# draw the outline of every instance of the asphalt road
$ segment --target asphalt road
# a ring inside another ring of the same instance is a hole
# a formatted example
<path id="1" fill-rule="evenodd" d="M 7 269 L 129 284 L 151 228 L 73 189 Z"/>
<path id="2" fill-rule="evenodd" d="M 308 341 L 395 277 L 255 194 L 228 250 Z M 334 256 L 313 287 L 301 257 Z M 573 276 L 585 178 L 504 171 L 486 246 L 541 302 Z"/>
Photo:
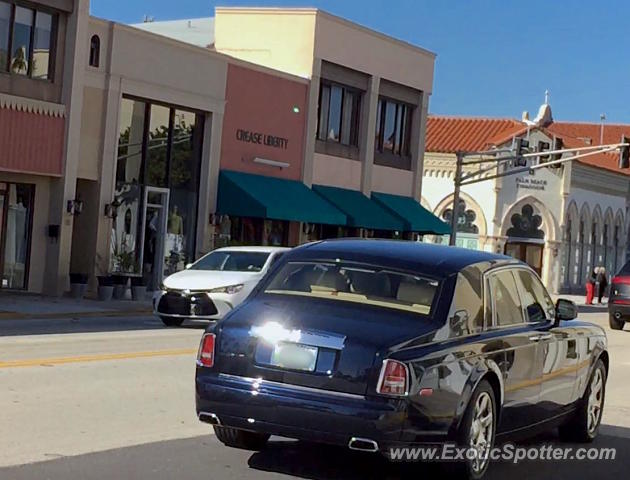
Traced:
<path id="1" fill-rule="evenodd" d="M 136 317 L 131 319 L 103 318 L 40 320 L 0 320 L 0 480 L 166 479 L 297 478 L 319 479 L 336 478 L 398 478 L 443 473 L 439 466 L 422 464 L 390 464 L 378 456 L 353 452 L 344 449 L 273 439 L 267 451 L 256 453 L 226 448 L 215 439 L 210 429 L 195 419 L 193 383 L 195 354 L 202 331 L 202 324 L 179 329 L 168 329 L 152 317 Z M 525 462 L 516 466 L 504 463 L 493 464 L 487 478 L 542 478 L 569 479 L 626 477 L 630 467 L 630 329 L 629 325 L 623 333 L 607 330 L 612 361 L 602 433 L 592 447 L 617 447 L 617 459 L 604 461 Z M 605 325 L 607 316 L 601 313 L 586 313 L 583 318 Z M 559 441 L 552 435 L 529 441 L 526 445 Z"/>

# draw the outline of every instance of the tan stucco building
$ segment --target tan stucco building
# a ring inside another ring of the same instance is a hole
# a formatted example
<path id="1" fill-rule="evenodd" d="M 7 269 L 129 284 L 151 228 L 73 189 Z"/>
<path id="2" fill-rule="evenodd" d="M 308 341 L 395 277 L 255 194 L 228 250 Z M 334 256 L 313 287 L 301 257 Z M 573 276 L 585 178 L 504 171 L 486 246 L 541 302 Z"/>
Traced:
<path id="1" fill-rule="evenodd" d="M 1 0 L 0 5 L 0 45 L 7 45 L 6 50 L 0 50 L 0 123 L 3 127 L 0 137 L 0 265 L 0 289 L 25 289 L 38 292 L 57 293 L 57 285 L 67 281 L 74 216 L 67 214 L 69 200 L 74 200 L 79 157 L 79 136 L 82 106 L 82 63 L 89 8 L 88 0 L 43 0 L 36 2 Z"/>
<path id="2" fill-rule="evenodd" d="M 23 242 L 2 242 L 3 288 L 58 294 L 68 290 L 70 272 L 88 275 L 93 290 L 98 276 L 134 272 L 142 277 L 149 270 L 149 286 L 156 288 L 162 277 L 213 248 L 230 224 L 263 232 L 247 241 L 268 242 L 271 234 L 292 245 L 329 235 L 397 236 L 422 230 L 423 226 L 396 216 L 387 206 L 388 201 L 401 202 L 425 215 L 419 204 L 427 111 L 432 85 L 435 54 L 315 9 L 217 8 L 214 18 L 152 23 L 130 26 L 89 17 L 89 0 L 44 0 L 36 2 L 0 0 L 0 19 L 6 9 L 32 12 L 33 28 L 57 33 L 48 44 L 18 45 L 4 61 L 0 51 L 0 116 L 30 135 L 16 135 L 9 141 L 0 136 L 0 145 L 12 155 L 0 159 L 0 196 L 6 213 L 11 206 L 11 237 Z M 222 179 L 232 182 L 241 175 L 292 182 L 290 190 L 308 198 L 308 205 L 326 205 L 329 211 L 308 217 L 300 213 L 282 218 L 240 210 L 240 217 L 229 216 L 221 192 Z M 342 197 L 367 208 L 358 217 L 321 199 L 334 203 Z M 158 259 L 159 269 L 147 264 L 147 259 Z M 16 224 L 17 208 L 27 211 Z M 8 229 L 6 216 L 1 223 L 3 236 Z M 260 226 L 247 217 L 263 218 Z"/>

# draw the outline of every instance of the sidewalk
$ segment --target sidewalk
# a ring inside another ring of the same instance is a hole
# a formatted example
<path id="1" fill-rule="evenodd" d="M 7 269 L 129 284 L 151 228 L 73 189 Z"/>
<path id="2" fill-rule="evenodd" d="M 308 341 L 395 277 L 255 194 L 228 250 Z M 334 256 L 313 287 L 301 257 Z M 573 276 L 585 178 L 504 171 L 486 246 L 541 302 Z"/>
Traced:
<path id="1" fill-rule="evenodd" d="M 593 304 L 589 305 L 585 305 L 585 295 L 580 295 L 563 294 L 559 295 L 552 295 L 553 300 L 557 301 L 558 298 L 561 298 L 573 301 L 578 307 L 578 310 L 583 313 L 588 313 L 607 312 L 607 306 L 608 298 L 606 297 L 603 298 L 603 302 L 600 304 L 597 303 L 597 299 L 595 299 Z"/>
<path id="2" fill-rule="evenodd" d="M 152 313 L 151 301 L 112 300 L 108 302 L 89 299 L 77 299 L 65 297 L 50 297 L 28 293 L 0 292 L 0 319 L 31 318 L 45 319 L 50 318 L 81 317 L 99 316 L 104 317 L 144 316 Z"/>

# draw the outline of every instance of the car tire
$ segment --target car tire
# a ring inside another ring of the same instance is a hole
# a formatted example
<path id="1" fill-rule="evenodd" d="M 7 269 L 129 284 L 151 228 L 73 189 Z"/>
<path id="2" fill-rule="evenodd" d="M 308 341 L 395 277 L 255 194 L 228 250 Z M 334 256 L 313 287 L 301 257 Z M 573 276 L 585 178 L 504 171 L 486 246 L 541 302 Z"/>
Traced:
<path id="1" fill-rule="evenodd" d="M 164 325 L 170 327 L 178 327 L 182 325 L 184 320 L 185 319 L 161 316 L 160 318 Z"/>
<path id="2" fill-rule="evenodd" d="M 611 313 L 609 316 L 609 324 L 611 329 L 614 330 L 621 330 L 624 328 L 625 322 L 623 319 L 616 319 Z"/>
<path id="3" fill-rule="evenodd" d="M 591 443 L 597 436 L 602 417 L 605 399 L 606 377 L 606 369 L 601 359 L 599 359 L 596 364 L 591 376 L 583 398 L 581 399 L 579 408 L 575 414 L 567 423 L 559 427 L 559 433 L 560 437 L 563 441 L 584 443 Z"/>
<path id="4" fill-rule="evenodd" d="M 471 397 L 469 403 L 462 420 L 457 435 L 457 446 L 469 448 L 472 444 L 471 440 L 474 435 L 482 433 L 479 428 L 483 427 L 490 438 L 485 447 L 488 454 L 493 447 L 496 433 L 497 421 L 497 412 L 495 395 L 491 386 L 486 380 L 482 380 L 478 385 Z M 450 477 L 460 478 L 472 480 L 478 480 L 484 476 L 490 464 L 490 458 L 480 459 L 481 465 L 476 464 L 477 459 L 453 462 L 446 465 Z M 491 413 L 489 428 L 480 421 L 487 416 L 484 412 Z M 480 404 L 485 404 L 486 406 L 480 408 Z"/>
<path id="5" fill-rule="evenodd" d="M 220 442 L 229 447 L 247 450 L 258 451 L 264 449 L 269 438 L 269 435 L 253 432 L 228 427 L 218 426 L 213 426 L 216 437 Z"/>

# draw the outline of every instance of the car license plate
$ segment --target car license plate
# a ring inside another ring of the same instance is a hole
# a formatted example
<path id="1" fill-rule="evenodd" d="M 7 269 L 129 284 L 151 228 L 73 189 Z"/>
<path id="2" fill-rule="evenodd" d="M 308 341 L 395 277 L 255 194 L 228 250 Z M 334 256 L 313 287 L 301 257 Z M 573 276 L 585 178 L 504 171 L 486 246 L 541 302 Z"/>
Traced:
<path id="1" fill-rule="evenodd" d="M 318 348 L 305 345 L 290 343 L 279 343 L 274 346 L 271 358 L 271 364 L 278 367 L 296 370 L 310 371 L 314 371 L 316 367 Z"/>

